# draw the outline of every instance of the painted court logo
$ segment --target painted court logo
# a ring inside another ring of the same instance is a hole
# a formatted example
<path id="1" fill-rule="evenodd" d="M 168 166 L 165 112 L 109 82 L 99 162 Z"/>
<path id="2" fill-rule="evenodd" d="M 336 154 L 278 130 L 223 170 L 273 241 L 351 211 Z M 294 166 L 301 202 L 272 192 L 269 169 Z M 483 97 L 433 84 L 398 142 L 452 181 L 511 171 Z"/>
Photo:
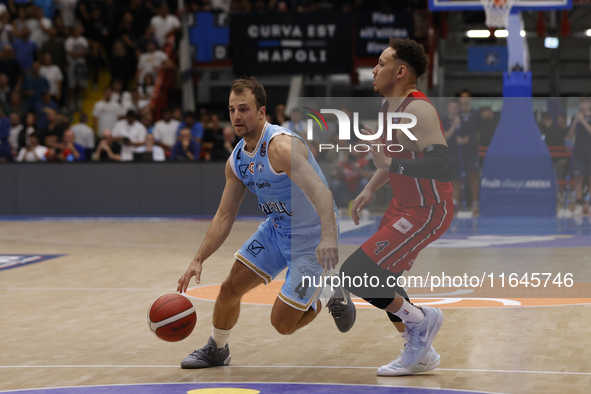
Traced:
<path id="1" fill-rule="evenodd" d="M 64 255 L 12 255 L 0 254 L 0 270 L 4 270 L 8 269 L 36 263 L 55 258 L 63 256 Z"/>
<path id="2" fill-rule="evenodd" d="M 393 132 L 400 129 L 411 141 L 418 141 L 409 129 L 417 125 L 417 119 L 415 115 L 409 113 L 399 112 L 378 113 L 378 126 L 375 135 L 366 135 L 361 132 L 359 126 L 359 112 L 353 112 L 353 131 L 356 137 L 362 141 L 374 141 L 382 137 L 384 132 L 388 141 L 392 140 Z M 313 140 L 313 134 L 314 120 L 318 125 L 322 133 L 326 127 L 327 132 L 328 126 L 326 121 L 322 114 L 331 114 L 335 115 L 337 119 L 339 140 L 344 141 L 351 141 L 351 120 L 348 114 L 343 111 L 335 109 L 321 109 L 319 112 L 307 107 L 302 107 L 303 113 L 311 117 L 307 122 L 307 138 L 309 141 Z M 349 152 L 353 151 L 363 153 L 369 152 L 373 146 L 378 150 L 383 149 L 394 154 L 403 150 L 403 146 L 399 144 L 378 144 L 374 143 L 370 144 L 361 143 L 361 144 L 343 146 L 331 144 L 319 144 L 319 151 L 334 150 L 339 151 L 344 150 Z M 407 123 L 400 123 L 402 119 L 407 119 L 411 121 Z"/>

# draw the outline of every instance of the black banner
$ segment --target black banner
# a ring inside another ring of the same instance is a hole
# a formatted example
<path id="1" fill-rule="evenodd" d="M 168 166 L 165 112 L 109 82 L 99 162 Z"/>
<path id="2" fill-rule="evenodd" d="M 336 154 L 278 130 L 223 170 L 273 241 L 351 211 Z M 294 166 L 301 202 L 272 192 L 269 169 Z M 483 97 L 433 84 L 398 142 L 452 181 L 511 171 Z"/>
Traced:
<path id="1" fill-rule="evenodd" d="M 352 69 L 352 18 L 350 14 L 317 13 L 313 14 L 292 14 L 230 15 L 230 29 L 234 70 L 237 75 L 302 74 L 319 74 L 350 73 Z"/>
<path id="2" fill-rule="evenodd" d="M 414 38 L 414 18 L 412 13 L 403 11 L 398 11 L 394 13 L 372 12 L 367 12 L 359 13 L 357 17 L 356 46 L 356 53 L 358 57 L 368 57 L 377 58 L 388 45 L 390 37 L 399 38 Z"/>

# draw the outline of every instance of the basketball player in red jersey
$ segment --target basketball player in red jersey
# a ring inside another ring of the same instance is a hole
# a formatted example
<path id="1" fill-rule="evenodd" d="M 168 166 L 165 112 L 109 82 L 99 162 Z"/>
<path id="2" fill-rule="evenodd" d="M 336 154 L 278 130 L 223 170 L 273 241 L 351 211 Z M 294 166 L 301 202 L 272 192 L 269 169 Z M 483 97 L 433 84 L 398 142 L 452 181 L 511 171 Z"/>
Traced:
<path id="1" fill-rule="evenodd" d="M 404 350 L 398 358 L 378 369 L 378 376 L 397 376 L 432 370 L 440 364 L 440 357 L 431 345 L 443 321 L 443 313 L 437 308 L 413 306 L 403 288 L 391 286 L 394 282 L 391 277 L 398 277 L 411 268 L 420 250 L 441 236 L 449 227 L 454 215 L 451 180 L 453 172 L 453 167 L 440 119 L 435 109 L 426 97 L 416 87 L 417 78 L 425 73 L 428 62 L 423 46 L 410 39 L 391 39 L 389 47 L 383 51 L 374 70 L 374 90 L 385 97 L 382 104 L 381 112 L 405 112 L 416 116 L 417 124 L 409 130 L 416 140 L 397 129 L 389 142 L 385 138 L 374 141 L 372 154 L 377 170 L 365 188 L 354 201 L 352 207 L 352 216 L 355 223 L 359 223 L 358 212 L 371 201 L 373 193 L 389 181 L 394 195 L 376 233 L 343 263 L 341 274 L 351 277 L 368 275 L 380 278 L 381 286 L 374 288 L 344 287 L 378 308 L 385 310 L 405 341 Z M 402 152 L 390 153 L 381 145 L 378 150 L 377 144 L 399 144 L 404 148 Z M 370 135 L 374 132 L 366 127 L 364 134 Z M 394 123 L 401 120 L 394 117 Z"/>

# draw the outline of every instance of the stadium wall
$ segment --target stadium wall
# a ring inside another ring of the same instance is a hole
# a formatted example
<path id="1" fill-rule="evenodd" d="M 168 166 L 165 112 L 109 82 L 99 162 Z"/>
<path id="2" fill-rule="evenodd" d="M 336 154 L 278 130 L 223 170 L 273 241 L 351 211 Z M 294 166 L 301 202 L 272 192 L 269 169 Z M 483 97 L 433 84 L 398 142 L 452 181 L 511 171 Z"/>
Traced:
<path id="1" fill-rule="evenodd" d="M 20 164 L 3 164 L 0 168 L 0 215 L 7 216 L 35 215 L 40 216 L 176 216 L 215 215 L 225 183 L 224 163 L 80 163 L 74 164 L 22 163 Z M 262 216 L 255 196 L 248 191 L 238 215 L 249 216 Z"/>

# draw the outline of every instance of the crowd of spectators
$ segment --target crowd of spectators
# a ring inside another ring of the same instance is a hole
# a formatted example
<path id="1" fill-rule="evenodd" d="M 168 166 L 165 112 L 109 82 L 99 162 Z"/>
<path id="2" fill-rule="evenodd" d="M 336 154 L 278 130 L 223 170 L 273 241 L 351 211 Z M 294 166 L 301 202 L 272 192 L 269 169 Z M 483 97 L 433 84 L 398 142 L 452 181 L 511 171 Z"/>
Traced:
<path id="1" fill-rule="evenodd" d="M 221 128 L 218 116 L 204 112 L 183 114 L 177 107 L 162 111 L 162 119 L 154 123 L 152 101 L 159 72 L 163 69 L 175 69 L 175 43 L 168 38 L 175 37 L 182 26 L 177 15 L 177 0 L 0 0 L 0 162 L 21 161 L 61 162 L 104 161 L 221 160 L 228 156 L 228 147 L 236 144 L 235 138 Z M 92 110 L 92 125 L 88 124 L 89 116 L 82 111 L 86 91 L 98 88 L 100 69 L 108 69 L 110 76 L 109 87 L 104 90 L 102 99 L 95 103 Z M 208 6 L 199 2 L 189 2 L 190 7 L 202 10 Z M 168 53 L 163 50 L 167 44 L 173 47 Z M 80 122 L 71 124 L 76 117 Z"/>

